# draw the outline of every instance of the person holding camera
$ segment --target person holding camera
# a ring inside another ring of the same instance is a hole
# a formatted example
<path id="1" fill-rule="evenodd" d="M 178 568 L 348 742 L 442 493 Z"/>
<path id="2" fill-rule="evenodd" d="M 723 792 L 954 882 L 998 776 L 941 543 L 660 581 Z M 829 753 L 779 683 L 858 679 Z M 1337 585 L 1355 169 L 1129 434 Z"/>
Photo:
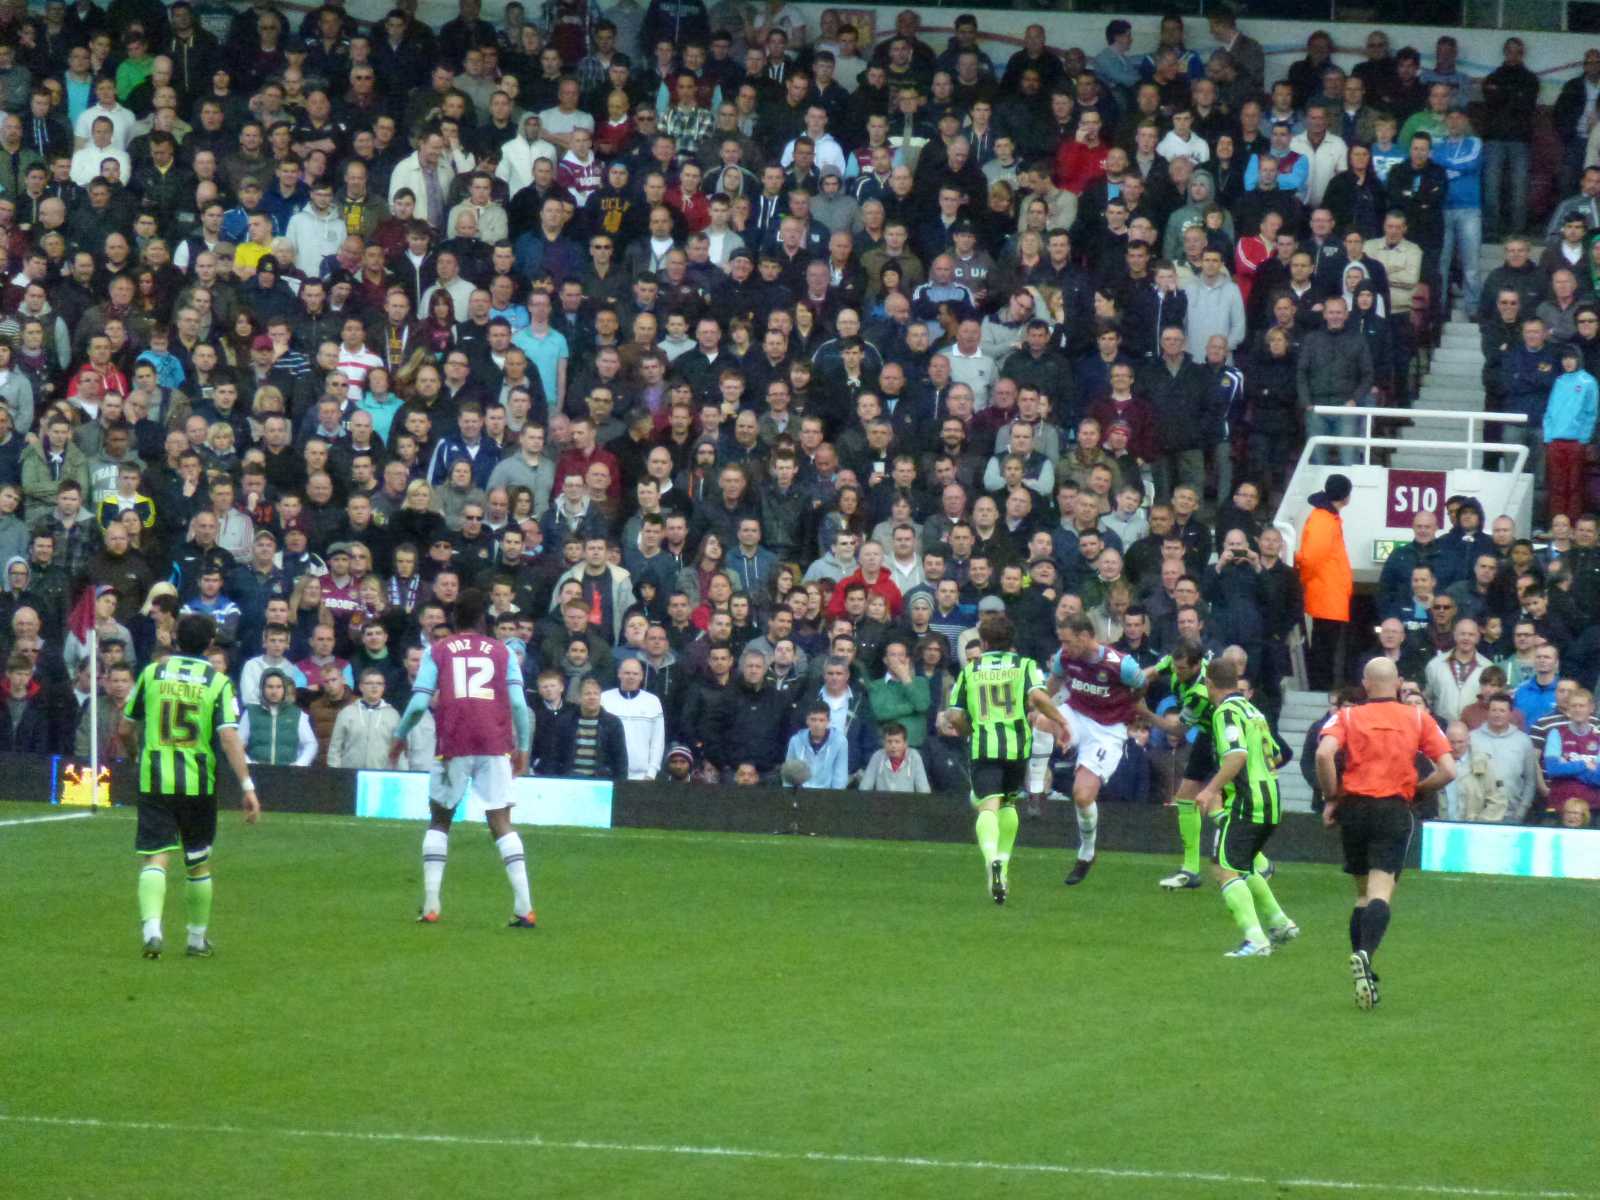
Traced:
<path id="1" fill-rule="evenodd" d="M 1211 607 L 1208 622 L 1212 636 L 1222 643 L 1239 645 L 1246 651 L 1252 672 L 1261 665 L 1265 629 L 1260 556 L 1249 544 L 1244 530 L 1235 528 L 1225 534 L 1221 551 L 1215 564 L 1203 577 L 1203 595 Z"/>

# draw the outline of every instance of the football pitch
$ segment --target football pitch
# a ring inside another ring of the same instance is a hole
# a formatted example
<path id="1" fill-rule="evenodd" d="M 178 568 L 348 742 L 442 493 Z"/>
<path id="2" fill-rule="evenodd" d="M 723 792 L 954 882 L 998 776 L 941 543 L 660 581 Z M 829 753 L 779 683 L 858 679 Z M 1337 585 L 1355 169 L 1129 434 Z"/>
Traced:
<path id="1" fill-rule="evenodd" d="M 1378 963 L 1384 1000 L 1372 1014 L 1355 1008 L 1347 972 L 1349 883 L 1334 867 L 1285 864 L 1273 885 L 1304 935 L 1268 960 L 1224 960 L 1237 935 L 1215 891 L 1160 892 L 1171 858 L 1106 854 L 1083 887 L 1062 888 L 1067 853 L 1019 839 L 1008 906 L 990 903 L 976 847 L 712 834 L 524 829 L 541 928 L 506 930 L 510 893 L 482 824 L 455 830 L 439 925 L 418 926 L 420 825 L 271 813 L 252 830 L 224 812 L 216 857 L 215 959 L 184 958 L 182 883 L 169 886 L 164 959 L 140 959 L 130 810 L 74 819 L 42 806 L 0 805 L 5 1033 L 0 1042 L 0 1196 L 27 1198 L 529 1196 L 620 1197 L 1569 1197 L 1600 1195 L 1596 1153 L 1596 884 L 1406 875 Z"/>

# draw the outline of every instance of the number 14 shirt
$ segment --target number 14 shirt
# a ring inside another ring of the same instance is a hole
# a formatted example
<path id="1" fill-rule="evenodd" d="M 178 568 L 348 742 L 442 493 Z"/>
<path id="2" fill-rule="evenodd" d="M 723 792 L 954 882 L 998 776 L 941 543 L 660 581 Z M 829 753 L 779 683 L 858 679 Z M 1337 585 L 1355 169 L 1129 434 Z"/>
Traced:
<path id="1" fill-rule="evenodd" d="M 964 666 L 951 692 L 948 703 L 950 707 L 964 709 L 971 722 L 971 757 L 973 761 L 1022 761 L 1030 757 L 1032 746 L 1032 728 L 1028 720 L 1028 694 L 1035 690 L 1045 691 L 1044 675 L 1035 660 L 1008 651 L 990 651 Z"/>

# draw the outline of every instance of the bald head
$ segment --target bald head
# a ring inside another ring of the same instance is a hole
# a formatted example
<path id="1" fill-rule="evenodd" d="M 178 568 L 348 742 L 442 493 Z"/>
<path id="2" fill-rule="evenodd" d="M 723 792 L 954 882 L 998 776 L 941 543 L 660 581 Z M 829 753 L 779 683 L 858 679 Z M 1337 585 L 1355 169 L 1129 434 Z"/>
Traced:
<path id="1" fill-rule="evenodd" d="M 1384 655 L 1370 660 L 1363 671 L 1363 683 L 1369 699 L 1393 699 L 1397 697 L 1399 676 L 1396 665 Z"/>

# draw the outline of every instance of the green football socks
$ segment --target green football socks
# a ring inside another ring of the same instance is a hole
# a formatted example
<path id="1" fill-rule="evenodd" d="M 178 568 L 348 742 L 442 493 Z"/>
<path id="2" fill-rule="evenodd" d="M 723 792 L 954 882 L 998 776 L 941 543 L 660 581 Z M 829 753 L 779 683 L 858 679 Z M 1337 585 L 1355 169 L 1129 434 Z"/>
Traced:
<path id="1" fill-rule="evenodd" d="M 1271 865 L 1270 861 L 1263 853 L 1257 852 L 1253 859 L 1252 868 L 1255 875 L 1261 876 L 1265 876 Z"/>
<path id="2" fill-rule="evenodd" d="M 1182 870 L 1197 875 L 1200 869 L 1200 855 L 1202 824 L 1202 816 L 1194 799 L 1178 798 L 1176 802 L 1178 827 L 1183 851 Z"/>
<path id="3" fill-rule="evenodd" d="M 1258 944 L 1266 942 L 1257 913 L 1251 889 L 1243 877 L 1236 876 L 1222 885 L 1223 899 L 1245 939 Z"/>
<path id="4" fill-rule="evenodd" d="M 975 824 L 977 840 L 986 864 L 991 863 L 999 857 L 999 841 L 1000 837 L 999 816 L 997 812 L 988 809 L 978 812 Z"/>
<path id="5" fill-rule="evenodd" d="M 998 823 L 998 857 L 1004 867 L 1008 865 L 1018 833 L 1019 817 L 1016 807 L 1010 804 L 1001 806 L 996 815 Z"/>
<path id="6" fill-rule="evenodd" d="M 1275 897 L 1267 880 L 1258 874 L 1253 874 L 1245 878 L 1257 914 L 1268 928 L 1281 928 L 1289 923 L 1288 919 Z"/>
<path id="7" fill-rule="evenodd" d="M 187 877 L 185 894 L 189 940 L 191 945 L 202 945 L 205 940 L 205 934 L 211 918 L 213 899 L 213 882 L 209 870 L 205 875 Z"/>
<path id="8" fill-rule="evenodd" d="M 160 938 L 166 890 L 166 870 L 162 867 L 147 863 L 140 871 L 138 882 L 138 896 L 140 917 L 143 929 L 142 937 L 147 941 Z"/>

